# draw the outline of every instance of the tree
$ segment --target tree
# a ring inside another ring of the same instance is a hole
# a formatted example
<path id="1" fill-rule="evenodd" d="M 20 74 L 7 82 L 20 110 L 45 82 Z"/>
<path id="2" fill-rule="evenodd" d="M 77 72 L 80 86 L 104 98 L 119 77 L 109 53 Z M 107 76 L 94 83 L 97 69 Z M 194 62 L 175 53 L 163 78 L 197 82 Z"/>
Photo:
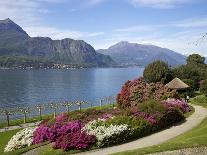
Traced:
<path id="1" fill-rule="evenodd" d="M 162 61 L 154 61 L 154 62 L 150 64 L 146 67 L 144 71 L 144 75 L 143 75 L 145 80 L 148 82 L 155 82 L 153 83 L 159 82 L 166 83 L 173 79 L 171 70 L 168 66 L 168 64 Z"/>
<path id="2" fill-rule="evenodd" d="M 201 93 L 202 93 L 207 96 L 207 79 L 203 81 L 202 82 L 200 89 Z"/>
<path id="3" fill-rule="evenodd" d="M 187 64 L 198 65 L 199 64 L 203 64 L 201 65 L 205 64 L 205 58 L 201 56 L 198 54 L 193 54 L 189 56 L 188 56 L 187 60 Z"/>
<path id="4" fill-rule="evenodd" d="M 207 65 L 204 63 L 205 59 L 205 58 L 197 54 L 191 54 L 187 59 L 187 64 L 185 65 L 183 65 L 173 69 L 173 76 L 176 77 L 177 77 L 183 80 L 184 79 L 189 79 L 193 81 L 193 87 L 191 87 L 195 90 L 198 90 L 199 88 L 199 81 L 206 79 L 207 79 L 207 74 L 206 69 L 207 71 Z"/>

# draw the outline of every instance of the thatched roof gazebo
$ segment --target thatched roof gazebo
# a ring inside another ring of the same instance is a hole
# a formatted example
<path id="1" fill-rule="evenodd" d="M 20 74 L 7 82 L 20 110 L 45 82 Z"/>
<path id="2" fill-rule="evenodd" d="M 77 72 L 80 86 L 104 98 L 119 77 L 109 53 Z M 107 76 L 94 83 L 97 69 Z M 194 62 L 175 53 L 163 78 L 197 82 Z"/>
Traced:
<path id="1" fill-rule="evenodd" d="M 191 86 L 189 86 L 181 80 L 180 79 L 176 77 L 177 78 L 175 78 L 171 81 L 165 85 L 167 87 L 171 89 L 178 90 L 184 90 L 189 88 Z"/>

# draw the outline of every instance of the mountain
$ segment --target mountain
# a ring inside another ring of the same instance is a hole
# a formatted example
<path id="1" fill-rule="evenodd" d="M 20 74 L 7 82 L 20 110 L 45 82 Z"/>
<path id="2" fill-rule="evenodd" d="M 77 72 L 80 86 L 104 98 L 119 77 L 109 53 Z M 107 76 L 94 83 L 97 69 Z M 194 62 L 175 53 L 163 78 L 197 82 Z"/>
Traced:
<path id="1" fill-rule="evenodd" d="M 24 62 L 28 63 L 31 61 L 36 63 L 48 63 L 71 64 L 89 67 L 105 67 L 117 65 L 110 57 L 96 52 L 93 47 L 82 40 L 76 40 L 67 38 L 62 40 L 53 40 L 47 37 L 31 37 L 19 26 L 10 19 L 6 19 L 4 20 L 0 20 L 0 66 L 16 65 L 24 63 Z M 11 60 L 12 58 L 12 62 L 6 62 L 4 61 Z"/>
<path id="2" fill-rule="evenodd" d="M 174 66 L 182 64 L 186 63 L 185 62 L 186 57 L 180 54 L 168 49 L 152 45 L 146 45 L 134 43 L 130 43 L 125 41 L 122 41 L 112 46 L 107 49 L 101 49 L 96 51 L 98 52 L 107 55 L 111 56 L 111 58 L 115 60 L 115 61 L 123 66 L 133 66 L 131 65 L 145 66 L 150 63 L 156 60 L 161 60 L 167 62 L 169 65 Z"/>

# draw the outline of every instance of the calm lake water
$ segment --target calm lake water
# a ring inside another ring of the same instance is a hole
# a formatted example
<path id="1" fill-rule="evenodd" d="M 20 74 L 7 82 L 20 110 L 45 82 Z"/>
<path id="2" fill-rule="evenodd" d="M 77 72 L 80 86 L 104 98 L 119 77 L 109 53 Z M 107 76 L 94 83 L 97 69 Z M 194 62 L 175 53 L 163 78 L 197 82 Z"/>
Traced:
<path id="1" fill-rule="evenodd" d="M 14 108 L 18 106 L 27 106 L 42 103 L 56 102 L 68 100 L 84 100 L 89 101 L 94 103 L 92 104 L 100 104 L 96 101 L 101 98 L 107 96 L 116 96 L 124 82 L 142 75 L 144 68 L 132 67 L 130 68 L 100 68 L 86 69 L 64 70 L 4 70 L 0 70 L 0 108 L 4 107 Z"/>

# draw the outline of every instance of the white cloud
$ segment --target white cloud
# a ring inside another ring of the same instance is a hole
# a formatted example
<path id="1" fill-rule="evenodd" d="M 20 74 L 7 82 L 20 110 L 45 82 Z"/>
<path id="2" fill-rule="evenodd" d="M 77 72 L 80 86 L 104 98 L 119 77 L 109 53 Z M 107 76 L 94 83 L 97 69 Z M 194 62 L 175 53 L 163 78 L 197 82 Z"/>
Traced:
<path id="1" fill-rule="evenodd" d="M 24 27 L 24 28 L 28 33 L 30 36 L 35 37 L 41 36 L 44 37 L 49 37 L 53 39 L 61 39 L 68 38 L 79 39 L 95 37 L 100 35 L 104 35 L 104 32 L 84 32 L 73 30 L 64 30 L 53 27 L 41 26 L 34 26 L 29 27 Z"/>
<path id="2" fill-rule="evenodd" d="M 121 32 L 127 32 L 142 31 L 151 31 L 155 29 L 156 28 L 148 25 L 139 25 L 137 26 L 133 26 L 125 28 L 114 29 L 116 30 L 114 31 Z"/>
<path id="3" fill-rule="evenodd" d="M 153 8 L 166 9 L 173 8 L 179 5 L 186 4 L 186 3 L 190 3 L 193 1 L 191 0 L 129 0 L 130 3 L 137 7 L 149 7 Z"/>
<path id="4" fill-rule="evenodd" d="M 206 27 L 207 25 L 207 17 L 204 17 L 200 18 L 192 18 L 176 22 L 172 23 L 173 26 L 184 28 L 193 28 Z"/>

